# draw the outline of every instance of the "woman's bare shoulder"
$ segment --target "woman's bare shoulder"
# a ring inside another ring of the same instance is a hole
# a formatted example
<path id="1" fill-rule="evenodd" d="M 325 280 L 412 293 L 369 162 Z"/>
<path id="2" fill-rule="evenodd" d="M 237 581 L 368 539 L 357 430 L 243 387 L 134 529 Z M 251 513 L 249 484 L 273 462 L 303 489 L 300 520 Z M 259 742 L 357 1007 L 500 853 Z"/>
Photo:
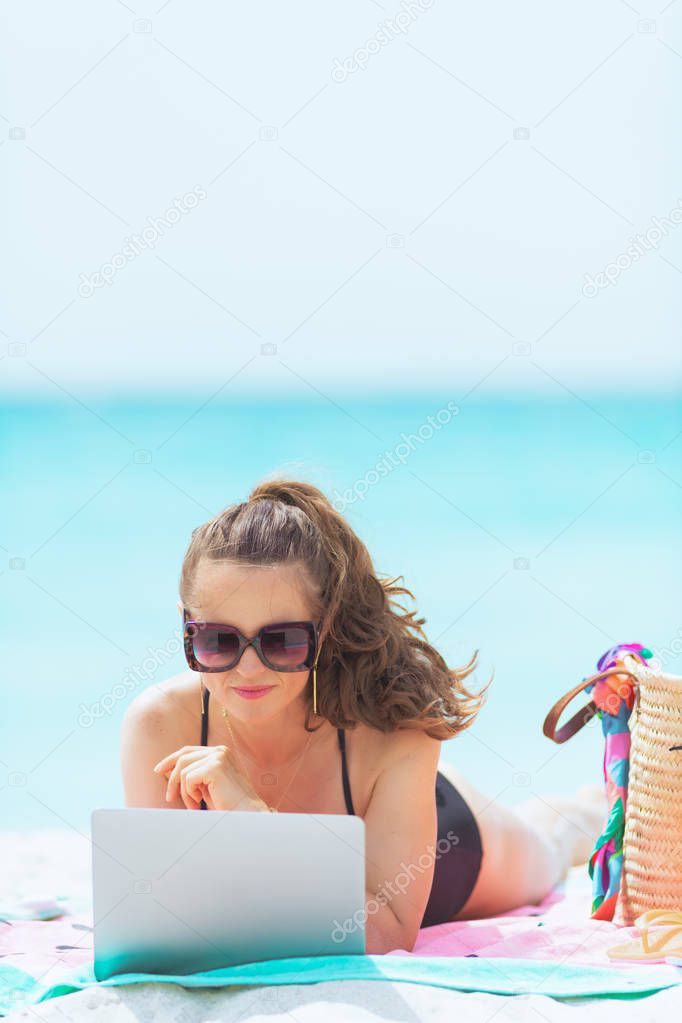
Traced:
<path id="1" fill-rule="evenodd" d="M 435 781 L 441 742 L 430 737 L 422 730 L 402 729 L 386 732 L 359 722 L 346 731 L 349 760 L 349 770 L 356 812 L 363 816 L 370 805 L 381 778 L 400 777 L 405 768 L 405 762 L 410 760 L 410 768 L 417 775 L 432 773 Z"/>
<path id="2" fill-rule="evenodd" d="M 199 676 L 190 671 L 184 671 L 161 682 L 149 685 L 138 694 L 127 707 L 124 717 L 126 724 L 161 731 L 185 732 L 200 721 L 201 711 Z"/>
<path id="3" fill-rule="evenodd" d="M 136 695 L 126 709 L 121 725 L 120 742 L 121 765 L 126 805 L 130 807 L 158 807 L 183 808 L 182 799 L 170 804 L 165 801 L 165 779 L 153 772 L 154 765 L 163 757 L 186 745 L 199 744 L 200 711 L 199 684 L 188 671 L 156 684 L 150 685 Z"/>
<path id="4" fill-rule="evenodd" d="M 440 753 L 441 741 L 433 738 L 420 729 L 410 729 L 402 728 L 387 733 L 359 722 L 352 730 L 352 736 L 350 740 L 359 758 L 374 767 L 377 774 L 394 764 L 406 758 L 430 760 L 437 764 Z"/>

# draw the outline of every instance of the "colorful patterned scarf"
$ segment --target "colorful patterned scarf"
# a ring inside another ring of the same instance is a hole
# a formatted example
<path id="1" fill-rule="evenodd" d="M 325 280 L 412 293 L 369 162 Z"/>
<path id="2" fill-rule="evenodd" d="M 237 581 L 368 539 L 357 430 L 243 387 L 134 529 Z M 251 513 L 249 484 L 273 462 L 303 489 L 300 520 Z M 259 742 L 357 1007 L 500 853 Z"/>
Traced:
<path id="1" fill-rule="evenodd" d="M 629 774 L 630 742 L 629 718 L 634 702 L 634 680 L 630 678 L 620 683 L 615 675 L 592 683 L 585 687 L 597 708 L 596 714 L 601 720 L 605 743 L 603 770 L 609 813 L 605 829 L 597 840 L 589 861 L 588 871 L 592 882 L 592 919 L 612 920 L 619 893 L 623 863 L 623 841 Z M 598 661 L 597 670 L 601 672 L 618 665 L 626 654 L 632 656 L 645 665 L 653 656 L 652 652 L 639 644 L 620 644 L 607 651 Z"/>

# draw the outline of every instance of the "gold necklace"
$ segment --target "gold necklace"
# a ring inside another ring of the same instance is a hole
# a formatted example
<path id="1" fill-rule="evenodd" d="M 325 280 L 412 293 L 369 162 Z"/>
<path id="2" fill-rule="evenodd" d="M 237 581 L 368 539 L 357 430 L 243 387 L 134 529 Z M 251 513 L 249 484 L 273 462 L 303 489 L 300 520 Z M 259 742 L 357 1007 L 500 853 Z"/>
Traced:
<path id="1" fill-rule="evenodd" d="M 269 812 L 277 812 L 280 805 L 299 771 L 306 754 L 311 741 L 315 733 L 311 732 L 301 754 L 299 754 L 299 762 L 284 791 L 280 796 L 276 806 L 271 806 L 264 800 L 268 808 Z M 252 793 L 256 799 L 261 799 L 254 790 L 248 773 L 245 768 L 242 758 L 237 748 L 229 717 L 224 707 L 221 714 L 226 719 L 234 750 L 242 767 L 242 771 L 251 788 Z"/>

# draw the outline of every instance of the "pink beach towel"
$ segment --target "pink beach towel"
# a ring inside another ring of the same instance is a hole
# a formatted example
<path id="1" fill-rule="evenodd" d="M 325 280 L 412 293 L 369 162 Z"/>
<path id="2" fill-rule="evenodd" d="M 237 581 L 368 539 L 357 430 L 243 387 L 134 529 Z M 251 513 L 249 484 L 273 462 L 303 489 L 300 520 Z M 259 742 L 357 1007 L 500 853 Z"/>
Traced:
<path id="1" fill-rule="evenodd" d="M 591 887 L 584 865 L 572 869 L 568 877 L 537 905 L 528 905 L 492 918 L 443 924 L 421 930 L 413 952 L 398 948 L 392 954 L 419 957 L 464 957 L 471 956 L 554 961 L 628 969 L 627 963 L 612 963 L 605 950 L 628 937 L 638 935 L 635 928 L 618 928 L 611 921 L 590 919 Z M 93 958 L 92 918 L 91 906 L 83 900 L 75 900 L 73 905 L 64 899 L 64 916 L 51 920 L 7 920 L 0 923 L 0 958 L 4 966 L 13 966 L 29 974 L 42 984 L 54 984 L 71 969 L 91 963 Z"/>

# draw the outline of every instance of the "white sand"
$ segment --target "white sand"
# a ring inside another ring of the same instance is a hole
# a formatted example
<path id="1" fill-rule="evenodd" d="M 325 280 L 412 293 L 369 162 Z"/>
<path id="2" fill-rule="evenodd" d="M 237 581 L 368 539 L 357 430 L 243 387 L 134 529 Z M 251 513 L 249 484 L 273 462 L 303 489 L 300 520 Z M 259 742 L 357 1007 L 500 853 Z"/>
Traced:
<path id="1" fill-rule="evenodd" d="M 479 1023 L 523 1021 L 561 1023 L 576 1019 L 580 1023 L 659 1023 L 680 1018 L 682 994 L 677 987 L 634 1001 L 595 999 L 583 1004 L 574 1000 L 569 1003 L 537 995 L 502 996 L 480 993 L 465 993 L 416 984 L 348 981 L 232 990 L 190 991 L 167 984 L 143 984 L 111 989 L 90 989 L 36 1005 L 37 1015 L 25 1010 L 7 1016 L 8 1023 L 48 1021 L 53 1022 L 98 1023 L 218 1023 L 368 1023 L 372 1020 L 412 1023 L 416 1021 Z"/>

